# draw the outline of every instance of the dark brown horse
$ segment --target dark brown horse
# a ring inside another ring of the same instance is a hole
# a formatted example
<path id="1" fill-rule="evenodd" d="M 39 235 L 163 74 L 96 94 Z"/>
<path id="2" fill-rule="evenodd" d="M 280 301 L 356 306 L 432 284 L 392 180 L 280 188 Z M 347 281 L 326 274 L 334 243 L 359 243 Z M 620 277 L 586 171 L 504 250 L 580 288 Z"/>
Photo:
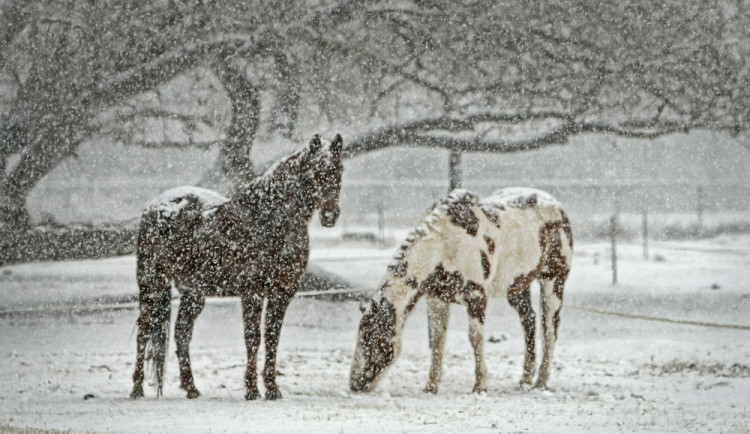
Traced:
<path id="1" fill-rule="evenodd" d="M 308 260 L 309 250 L 308 224 L 315 211 L 319 210 L 321 224 L 326 227 L 334 226 L 339 214 L 338 204 L 343 166 L 341 161 L 342 139 L 338 134 L 331 143 L 323 143 L 316 134 L 307 147 L 279 161 L 263 175 L 253 180 L 232 199 L 227 199 L 212 191 L 193 187 L 183 187 L 166 192 L 149 204 L 141 219 L 137 243 L 137 271 L 140 311 L 138 322 L 137 352 L 132 398 L 143 397 L 144 362 L 149 344 L 157 382 L 157 397 L 162 393 L 164 364 L 169 334 L 170 302 L 172 281 L 181 295 L 175 330 L 181 385 L 189 398 L 198 398 L 199 392 L 194 383 L 189 356 L 189 345 L 195 320 L 204 307 L 206 297 L 240 296 L 244 323 L 247 363 L 245 379 L 246 400 L 259 398 L 256 370 L 257 352 L 261 341 L 260 326 L 264 299 L 266 299 L 265 330 L 266 357 L 263 375 L 267 399 L 279 399 L 282 395 L 276 383 L 276 355 L 284 314 L 297 289 Z"/>

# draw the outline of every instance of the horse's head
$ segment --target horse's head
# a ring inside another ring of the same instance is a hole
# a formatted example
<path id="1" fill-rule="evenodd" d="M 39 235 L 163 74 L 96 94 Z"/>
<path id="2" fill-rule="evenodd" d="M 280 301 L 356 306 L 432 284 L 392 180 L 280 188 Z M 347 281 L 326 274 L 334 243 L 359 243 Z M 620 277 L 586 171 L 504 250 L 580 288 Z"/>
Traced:
<path id="1" fill-rule="evenodd" d="M 321 140 L 317 133 L 311 140 L 308 147 L 307 167 L 312 189 L 312 198 L 319 213 L 321 224 L 325 227 L 332 227 L 336 222 L 340 212 L 339 201 L 343 168 L 341 155 L 343 143 L 342 137 L 338 133 L 331 142 Z"/>
<path id="2" fill-rule="evenodd" d="M 359 327 L 354 357 L 350 377 L 350 389 L 355 392 L 368 392 L 374 389 L 378 381 L 393 362 L 397 356 L 398 350 L 396 331 L 396 314 L 393 305 L 387 300 L 383 298 L 379 302 L 369 299 L 360 306 L 363 314 Z"/>

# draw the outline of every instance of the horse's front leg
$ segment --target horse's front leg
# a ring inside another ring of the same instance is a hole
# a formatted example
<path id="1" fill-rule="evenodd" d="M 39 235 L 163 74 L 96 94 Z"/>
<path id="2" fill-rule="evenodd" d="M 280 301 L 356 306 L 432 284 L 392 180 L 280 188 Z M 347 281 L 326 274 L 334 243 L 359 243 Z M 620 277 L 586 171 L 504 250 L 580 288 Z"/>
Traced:
<path id="1" fill-rule="evenodd" d="M 263 305 L 263 299 L 261 296 L 248 292 L 241 297 L 244 328 L 244 333 L 247 355 L 247 362 L 245 378 L 246 393 L 245 400 L 256 400 L 260 395 L 257 386 L 257 353 L 260 343 L 261 338 L 260 329 L 260 323 Z"/>
<path id="2" fill-rule="evenodd" d="M 469 316 L 469 337 L 474 352 L 475 362 L 475 384 L 473 390 L 474 393 L 484 393 L 487 389 L 487 369 L 484 354 L 484 325 L 487 302 L 487 297 L 483 288 L 479 285 L 469 282 L 464 289 L 464 298 L 467 308 Z"/>
<path id="3" fill-rule="evenodd" d="M 203 295 L 189 291 L 184 293 L 181 297 L 175 329 L 176 352 L 180 369 L 180 374 L 181 388 L 187 391 L 187 398 L 192 399 L 197 398 L 200 394 L 194 383 L 189 354 L 189 344 L 191 340 L 194 326 L 194 321 L 203 309 L 205 302 L 205 298 Z"/>
<path id="4" fill-rule="evenodd" d="M 525 337 L 525 355 L 523 375 L 520 383 L 521 387 L 527 386 L 532 384 L 536 363 L 535 338 L 536 320 L 534 311 L 531 302 L 531 296 L 528 288 L 520 292 L 507 298 L 510 305 L 516 310 L 520 317 Z"/>
<path id="5" fill-rule="evenodd" d="M 428 383 L 424 390 L 425 393 L 437 394 L 442 374 L 442 360 L 446 331 L 450 312 L 448 303 L 436 298 L 428 297 L 427 300 L 429 325 L 431 356 L 431 363 Z"/>
<path id="6" fill-rule="evenodd" d="M 266 393 L 265 398 L 268 400 L 275 400 L 283 397 L 276 383 L 276 357 L 281 329 L 286 310 L 292 298 L 287 294 L 274 294 L 269 299 L 266 307 L 265 330 L 266 356 L 263 374 Z"/>

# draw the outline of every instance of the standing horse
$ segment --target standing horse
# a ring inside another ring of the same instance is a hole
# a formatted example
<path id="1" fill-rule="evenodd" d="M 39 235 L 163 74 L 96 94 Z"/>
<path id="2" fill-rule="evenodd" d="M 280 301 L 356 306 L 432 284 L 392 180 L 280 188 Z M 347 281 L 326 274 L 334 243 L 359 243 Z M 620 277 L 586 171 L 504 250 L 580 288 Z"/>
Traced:
<path id="1" fill-rule="evenodd" d="M 316 134 L 308 146 L 278 162 L 230 200 L 208 190 L 188 187 L 170 190 L 151 202 L 141 219 L 137 243 L 137 272 L 140 312 L 138 323 L 137 351 L 132 398 L 143 397 L 144 362 L 147 346 L 150 345 L 157 382 L 157 397 L 162 393 L 164 364 L 169 333 L 171 281 L 181 294 L 175 330 L 181 385 L 189 398 L 198 398 L 199 392 L 194 383 L 189 356 L 189 345 L 195 320 L 204 307 L 206 297 L 236 296 L 241 299 L 247 357 L 245 380 L 246 400 L 258 399 L 256 359 L 261 337 L 260 326 L 264 299 L 267 299 L 265 318 L 266 359 L 263 374 L 267 400 L 283 397 L 276 384 L 276 355 L 282 323 L 287 306 L 295 294 L 308 261 L 309 249 L 308 223 L 317 209 L 324 227 L 334 226 L 339 214 L 338 204 L 343 166 L 341 161 L 342 141 L 340 134 L 324 144 Z"/>
<path id="2" fill-rule="evenodd" d="M 529 285 L 537 278 L 541 283 L 542 321 L 544 352 L 536 383 L 541 388 L 548 384 L 553 348 L 556 340 L 564 285 L 571 265 L 573 241 L 569 221 L 559 203 L 545 192 L 530 189 L 513 188 L 502 190 L 483 200 L 465 190 L 455 190 L 446 198 L 438 202 L 398 250 L 374 299 L 363 304 L 350 380 L 351 391 L 370 391 L 399 355 L 401 347 L 401 332 L 406 318 L 420 297 L 426 294 L 430 321 L 432 357 L 428 383 L 424 392 L 437 393 L 442 373 L 442 356 L 450 303 L 465 304 L 470 318 L 469 338 L 474 351 L 476 379 L 473 391 L 479 393 L 486 391 L 487 371 L 483 350 L 483 330 L 488 297 L 506 296 L 510 304 L 519 314 L 524 331 L 526 348 L 522 385 L 531 384 L 535 373 L 535 314 L 531 304 Z"/>

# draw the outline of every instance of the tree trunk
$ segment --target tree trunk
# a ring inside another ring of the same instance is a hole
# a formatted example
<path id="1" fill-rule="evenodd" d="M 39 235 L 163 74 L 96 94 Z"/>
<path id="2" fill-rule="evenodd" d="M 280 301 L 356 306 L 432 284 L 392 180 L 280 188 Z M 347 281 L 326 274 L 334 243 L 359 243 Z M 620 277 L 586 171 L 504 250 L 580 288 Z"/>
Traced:
<path id="1" fill-rule="evenodd" d="M 217 167 L 220 176 L 230 182 L 232 193 L 245 186 L 252 180 L 254 173 L 250 153 L 260 121 L 260 111 L 259 90 L 247 78 L 244 67 L 222 63 L 216 67 L 215 71 L 220 79 L 232 104 L 232 117 L 227 138 L 222 147 L 218 156 Z"/>
<path id="2" fill-rule="evenodd" d="M 449 192 L 462 186 L 461 159 L 461 151 L 455 150 L 451 150 L 449 157 Z"/>
<path id="3" fill-rule="evenodd" d="M 47 121 L 47 126 L 39 128 L 35 137 L 30 137 L 24 134 L 12 134 L 6 131 L 6 135 L 3 140 L 4 151 L 22 149 L 19 162 L 9 171 L 5 168 L 6 158 L 13 152 L 3 152 L 3 176 L 0 182 L 0 223 L 14 230 L 23 230 L 29 226 L 29 219 L 26 207 L 26 199 L 31 191 L 41 179 L 49 173 L 59 162 L 73 153 L 78 143 L 78 133 L 82 127 L 79 116 L 72 112 L 63 112 L 58 118 Z"/>

